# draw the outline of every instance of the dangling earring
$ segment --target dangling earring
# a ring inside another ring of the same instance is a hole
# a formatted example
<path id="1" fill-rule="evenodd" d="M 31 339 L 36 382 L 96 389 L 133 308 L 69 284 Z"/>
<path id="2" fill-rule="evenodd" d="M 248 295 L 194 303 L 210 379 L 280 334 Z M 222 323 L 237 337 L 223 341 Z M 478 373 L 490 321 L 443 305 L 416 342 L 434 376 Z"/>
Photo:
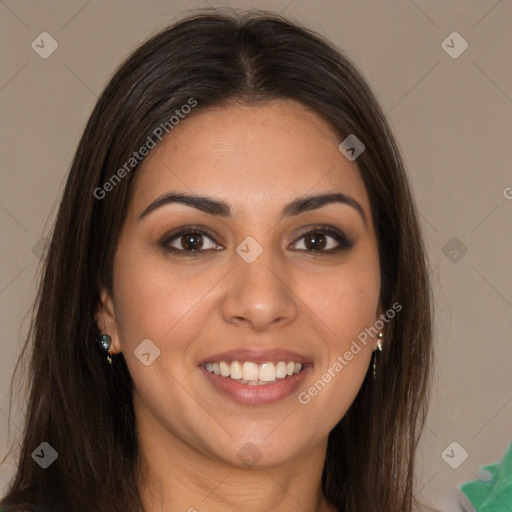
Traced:
<path id="1" fill-rule="evenodd" d="M 382 351 L 382 343 L 383 335 L 381 331 L 380 333 L 379 331 L 377 344 L 379 352 L 380 351 Z M 377 357 L 376 350 L 374 355 L 373 362 L 373 377 L 375 381 L 376 379 L 376 359 Z"/>
<path id="2" fill-rule="evenodd" d="M 112 351 L 111 346 L 112 341 L 110 336 L 106 334 L 104 334 L 99 337 L 96 341 L 102 350 L 108 354 L 107 357 L 108 362 L 112 365 L 112 357 L 115 353 Z"/>

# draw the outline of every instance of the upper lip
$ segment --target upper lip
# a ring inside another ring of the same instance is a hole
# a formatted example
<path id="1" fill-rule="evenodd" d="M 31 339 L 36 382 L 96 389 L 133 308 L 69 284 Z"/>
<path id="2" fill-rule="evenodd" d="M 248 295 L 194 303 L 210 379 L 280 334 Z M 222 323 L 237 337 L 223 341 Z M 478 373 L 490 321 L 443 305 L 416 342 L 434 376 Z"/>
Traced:
<path id="1" fill-rule="evenodd" d="M 277 348 L 271 349 L 245 348 L 241 349 L 236 349 L 217 353 L 206 357 L 199 363 L 200 365 L 209 362 L 214 363 L 224 361 L 250 361 L 259 364 L 275 361 L 279 361 L 292 362 L 305 364 L 313 362 L 310 358 L 292 351 Z"/>

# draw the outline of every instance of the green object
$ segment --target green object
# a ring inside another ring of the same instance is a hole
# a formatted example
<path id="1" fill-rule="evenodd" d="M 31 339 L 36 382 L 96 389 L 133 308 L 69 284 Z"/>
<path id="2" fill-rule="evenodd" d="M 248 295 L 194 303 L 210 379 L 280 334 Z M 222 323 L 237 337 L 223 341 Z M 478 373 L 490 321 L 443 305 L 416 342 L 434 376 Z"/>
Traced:
<path id="1" fill-rule="evenodd" d="M 481 470 L 484 474 L 487 473 L 488 478 L 471 481 L 461 485 L 460 489 L 467 497 L 477 512 L 512 512 L 512 442 L 508 448 L 501 462 L 494 464 L 482 466 Z"/>

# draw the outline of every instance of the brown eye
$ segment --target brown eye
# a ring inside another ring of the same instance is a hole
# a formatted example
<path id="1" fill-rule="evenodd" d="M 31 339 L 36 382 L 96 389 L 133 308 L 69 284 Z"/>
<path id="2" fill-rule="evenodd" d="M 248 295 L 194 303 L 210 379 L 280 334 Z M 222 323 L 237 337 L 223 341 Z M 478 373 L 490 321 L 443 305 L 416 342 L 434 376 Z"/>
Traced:
<path id="1" fill-rule="evenodd" d="M 185 250 L 198 250 L 202 248 L 203 244 L 202 235 L 198 233 L 191 233 L 181 236 L 180 242 Z"/>
<path id="2" fill-rule="evenodd" d="M 310 230 L 301 236 L 299 239 L 302 243 L 304 247 L 296 247 L 296 249 L 311 252 L 315 252 L 327 254 L 334 253 L 342 250 L 351 248 L 354 244 L 340 231 L 328 226 L 320 226 L 320 227 Z M 300 245 L 297 241 L 296 244 Z"/>
<path id="3" fill-rule="evenodd" d="M 212 250 L 222 249 L 211 237 L 202 231 L 191 229 L 187 229 L 166 237 L 162 240 L 161 245 L 167 250 L 171 252 L 182 253 L 186 255 L 201 252 Z"/>
<path id="4" fill-rule="evenodd" d="M 305 245 L 307 249 L 312 250 L 324 250 L 327 244 L 326 235 L 319 233 L 315 233 L 313 234 L 309 234 L 304 237 Z"/>

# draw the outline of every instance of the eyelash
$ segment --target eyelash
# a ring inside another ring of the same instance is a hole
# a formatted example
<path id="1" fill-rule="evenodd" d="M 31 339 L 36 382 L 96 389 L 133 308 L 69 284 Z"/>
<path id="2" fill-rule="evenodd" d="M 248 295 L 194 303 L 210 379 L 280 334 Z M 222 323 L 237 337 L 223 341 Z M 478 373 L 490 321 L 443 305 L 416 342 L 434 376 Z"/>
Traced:
<path id="1" fill-rule="evenodd" d="M 308 252 L 314 254 L 331 255 L 351 248 L 355 245 L 346 237 L 344 233 L 327 225 L 320 225 L 307 230 L 300 235 L 297 241 L 302 239 L 311 234 L 318 234 L 327 235 L 333 238 L 339 245 L 335 249 L 323 250 L 298 249 L 302 252 Z M 207 249 L 191 250 L 179 249 L 169 246 L 171 242 L 187 234 L 191 234 L 204 236 L 210 239 L 214 244 L 219 245 L 213 240 L 212 236 L 199 227 L 190 226 L 175 233 L 165 236 L 160 243 L 164 250 L 174 254 L 194 257 L 201 253 L 219 249 Z"/>

